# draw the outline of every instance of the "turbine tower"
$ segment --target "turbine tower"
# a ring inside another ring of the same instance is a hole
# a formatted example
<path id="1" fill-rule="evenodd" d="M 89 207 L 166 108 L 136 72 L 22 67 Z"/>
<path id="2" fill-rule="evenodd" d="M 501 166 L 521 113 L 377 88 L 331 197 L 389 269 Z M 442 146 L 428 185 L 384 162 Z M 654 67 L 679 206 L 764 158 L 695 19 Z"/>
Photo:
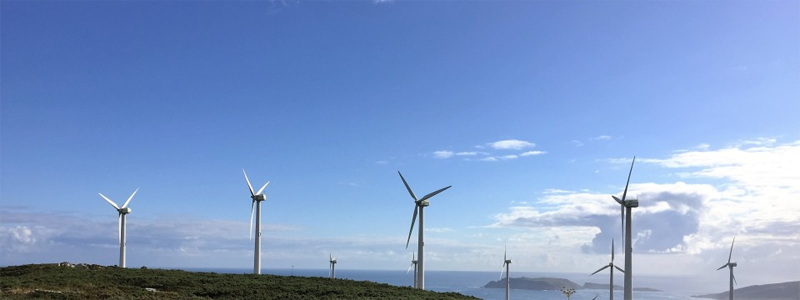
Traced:
<path id="1" fill-rule="evenodd" d="M 414 252 L 412 252 L 412 257 L 411 264 L 407 270 L 407 275 L 412 268 L 413 266 L 414 272 L 414 287 L 418 286 L 417 285 L 417 264 L 418 262 L 415 256 Z"/>
<path id="2" fill-rule="evenodd" d="M 407 241 L 406 248 L 408 248 L 408 246 L 415 222 L 417 218 L 417 214 L 419 213 L 418 244 L 418 265 L 416 277 L 416 283 L 415 288 L 422 289 L 424 290 L 424 253 L 423 249 L 424 243 L 424 234 L 423 227 L 424 221 L 423 212 L 424 208 L 430 205 L 429 200 L 428 199 L 451 187 L 450 185 L 430 193 L 419 199 L 415 195 L 399 171 L 398 172 L 400 177 L 415 203 L 414 213 L 413 211 L 412 221 Z"/>
<path id="3" fill-rule="evenodd" d="M 507 255 L 507 250 L 505 246 L 504 247 L 504 261 L 501 270 L 500 278 L 502 279 L 503 272 L 505 271 L 506 275 L 506 283 L 505 296 L 505 300 L 509 300 L 510 298 L 510 276 L 509 269 L 510 265 L 512 262 L 512 260 L 508 259 L 506 253 Z"/>
<path id="4" fill-rule="evenodd" d="M 120 246 L 120 250 L 119 267 L 124 268 L 126 267 L 126 215 L 131 213 L 131 209 L 127 207 L 130 202 L 138 190 L 138 187 L 126 201 L 125 203 L 120 207 L 110 199 L 105 196 L 101 193 L 97 193 L 110 204 L 118 211 L 118 238 Z"/>
<path id="5" fill-rule="evenodd" d="M 733 300 L 734 288 L 734 284 L 736 281 L 733 272 L 733 268 L 737 266 L 737 262 L 731 262 L 732 252 L 735 240 L 735 236 L 734 238 L 731 245 L 731 250 L 730 250 L 728 262 L 724 265 L 717 269 L 718 270 L 728 267 L 730 271 L 729 290 L 729 300 Z"/>
<path id="6" fill-rule="evenodd" d="M 246 180 L 251 196 L 252 201 L 251 204 L 250 233 L 250 238 L 252 241 L 253 223 L 253 213 L 255 207 L 256 217 L 256 231 L 257 235 L 255 240 L 254 259 L 254 274 L 261 274 L 261 202 L 266 201 L 266 196 L 262 193 L 270 182 L 268 181 L 259 189 L 257 193 L 254 193 L 252 186 L 246 173 L 243 168 L 244 176 Z"/>
<path id="7" fill-rule="evenodd" d="M 634 156 L 630 169 L 625 188 L 621 199 L 613 195 L 612 198 L 621 205 L 621 217 L 623 230 L 625 239 L 623 246 L 625 253 L 625 262 L 624 283 L 624 300 L 632 300 L 632 256 L 631 233 L 631 212 L 632 208 L 638 207 L 638 199 L 627 200 L 626 197 L 632 171 L 635 162 L 635 158 Z"/>
<path id="8" fill-rule="evenodd" d="M 614 289 L 613 280 L 613 269 L 615 268 L 619 270 L 620 272 L 625 273 L 625 271 L 614 264 L 614 252 L 615 252 L 613 239 L 612 238 L 611 255 L 611 260 L 609 264 L 603 267 L 591 274 L 590 275 L 590 276 L 595 274 L 607 268 L 610 268 L 609 273 L 610 271 L 610 285 L 609 287 L 610 291 L 609 300 L 613 300 L 613 287 Z"/>
<path id="9" fill-rule="evenodd" d="M 329 264 L 330 262 L 329 271 L 329 276 L 331 279 L 335 279 L 336 278 L 335 271 L 335 266 L 337 262 L 337 259 L 333 257 L 332 258 L 332 254 L 329 254 Z"/>

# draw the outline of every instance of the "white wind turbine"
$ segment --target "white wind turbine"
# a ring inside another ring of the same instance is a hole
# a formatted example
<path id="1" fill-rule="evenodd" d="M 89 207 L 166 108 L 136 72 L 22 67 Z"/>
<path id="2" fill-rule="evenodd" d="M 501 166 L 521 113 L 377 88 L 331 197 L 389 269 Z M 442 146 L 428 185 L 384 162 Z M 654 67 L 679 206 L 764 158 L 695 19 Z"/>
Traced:
<path id="1" fill-rule="evenodd" d="M 126 267 L 126 215 L 131 213 L 131 209 L 127 207 L 130 202 L 138 190 L 138 187 L 126 201 L 121 207 L 120 207 L 110 199 L 101 193 L 98 194 L 115 208 L 118 212 L 118 238 L 120 246 L 120 252 L 119 265 L 122 269 Z"/>
<path id="2" fill-rule="evenodd" d="M 634 156 L 631 166 L 625 188 L 621 199 L 613 195 L 612 198 L 621 205 L 621 216 L 624 235 L 625 240 L 623 246 L 625 253 L 625 263 L 624 284 L 624 300 L 632 300 L 632 256 L 631 233 L 631 209 L 639 206 L 637 199 L 627 200 L 626 197 L 632 171 L 635 162 L 635 158 Z"/>
<path id="3" fill-rule="evenodd" d="M 504 261 L 501 270 L 500 278 L 502 279 L 503 272 L 505 271 L 506 275 L 506 284 L 505 295 L 505 299 L 508 300 L 510 299 L 510 276 L 509 269 L 510 265 L 512 262 L 512 260 L 508 259 L 506 254 L 507 254 L 506 248 L 504 245 Z"/>
<path id="4" fill-rule="evenodd" d="M 733 268 L 737 266 L 737 262 L 731 262 L 732 252 L 735 240 L 735 236 L 732 242 L 732 243 L 728 261 L 726 264 L 717 269 L 718 270 L 728 267 L 730 271 L 729 290 L 729 300 L 733 300 L 734 288 L 734 283 L 736 282 L 733 271 Z"/>
<path id="5" fill-rule="evenodd" d="M 613 269 L 615 268 L 620 271 L 620 272 L 625 273 L 625 271 L 614 264 L 614 252 L 615 252 L 613 239 L 612 238 L 611 255 L 611 260 L 609 264 L 603 267 L 591 274 L 590 275 L 590 276 L 595 274 L 607 268 L 610 268 L 609 273 L 610 271 L 610 288 L 609 286 L 610 291 L 609 300 L 613 300 L 613 291 L 614 287 L 613 280 Z"/>
<path id="6" fill-rule="evenodd" d="M 336 278 L 335 271 L 335 266 L 337 262 L 337 258 L 332 257 L 332 254 L 329 254 L 329 264 L 330 262 L 329 271 L 329 276 L 331 279 L 335 279 Z"/>
<path id="7" fill-rule="evenodd" d="M 416 253 L 412 252 L 412 257 L 411 264 L 407 270 L 407 275 L 413 267 L 414 271 L 414 287 L 418 286 L 417 285 L 417 264 L 418 262 L 416 258 L 415 259 L 415 254 Z"/>
<path id="8" fill-rule="evenodd" d="M 256 232 L 257 234 L 255 242 L 254 257 L 254 274 L 261 274 L 261 202 L 266 201 L 266 196 L 262 193 L 270 182 L 268 181 L 259 189 L 257 193 L 254 193 L 252 186 L 246 173 L 243 168 L 244 176 L 246 180 L 251 196 L 252 201 L 251 204 L 250 233 L 250 238 L 252 241 L 253 223 L 253 213 L 255 207 L 256 217 Z"/>
<path id="9" fill-rule="evenodd" d="M 399 171 L 398 172 L 400 177 L 415 203 L 415 209 L 412 218 L 412 222 L 407 240 L 406 249 L 408 246 L 413 229 L 418 213 L 419 213 L 418 245 L 418 263 L 415 288 L 424 289 L 424 253 L 423 249 L 424 243 L 424 234 L 423 227 L 424 223 L 423 212 L 424 208 L 430 205 L 428 199 L 451 187 L 450 185 L 430 193 L 419 199 L 415 195 Z"/>

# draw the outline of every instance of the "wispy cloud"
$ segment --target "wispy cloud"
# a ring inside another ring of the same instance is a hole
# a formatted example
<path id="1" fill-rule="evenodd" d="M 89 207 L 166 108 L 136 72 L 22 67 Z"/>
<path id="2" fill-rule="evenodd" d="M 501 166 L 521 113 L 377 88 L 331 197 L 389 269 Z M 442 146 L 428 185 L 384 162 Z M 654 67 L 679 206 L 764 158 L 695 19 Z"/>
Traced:
<path id="1" fill-rule="evenodd" d="M 571 141 L 576 147 L 580 147 L 584 146 L 584 143 L 578 140 L 573 140 Z"/>
<path id="2" fill-rule="evenodd" d="M 544 151 L 528 151 L 520 154 L 520 156 L 524 157 L 528 156 L 532 156 L 545 154 L 548 152 Z"/>
<path id="3" fill-rule="evenodd" d="M 602 141 L 611 140 L 612 138 L 611 136 L 607 135 L 601 135 L 599 136 L 598 136 L 590 138 L 590 140 L 595 141 L 601 140 Z"/>
<path id="4" fill-rule="evenodd" d="M 535 144 L 530 142 L 521 140 L 513 139 L 506 140 L 502 140 L 490 143 L 486 145 L 497 150 L 519 150 L 521 149 L 535 147 Z"/>
<path id="5" fill-rule="evenodd" d="M 435 158 L 440 159 L 446 159 L 451 157 L 455 155 L 455 154 L 453 151 L 441 150 L 438 151 L 434 151 L 433 154 Z"/>

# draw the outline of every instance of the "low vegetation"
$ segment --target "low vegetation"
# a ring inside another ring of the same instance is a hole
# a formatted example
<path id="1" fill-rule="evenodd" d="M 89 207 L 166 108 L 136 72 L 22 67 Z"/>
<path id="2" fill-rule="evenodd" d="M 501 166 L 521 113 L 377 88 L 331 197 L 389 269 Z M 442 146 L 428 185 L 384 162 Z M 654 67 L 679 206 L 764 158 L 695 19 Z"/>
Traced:
<path id="1" fill-rule="evenodd" d="M 476 299 L 456 293 L 439 293 L 370 282 L 314 277 L 304 277 L 240 274 L 224 274 L 156 269 L 127 269 L 94 265 L 79 265 L 40 264 L 34 265 L 11 266 L 0 268 L 0 299 Z"/>

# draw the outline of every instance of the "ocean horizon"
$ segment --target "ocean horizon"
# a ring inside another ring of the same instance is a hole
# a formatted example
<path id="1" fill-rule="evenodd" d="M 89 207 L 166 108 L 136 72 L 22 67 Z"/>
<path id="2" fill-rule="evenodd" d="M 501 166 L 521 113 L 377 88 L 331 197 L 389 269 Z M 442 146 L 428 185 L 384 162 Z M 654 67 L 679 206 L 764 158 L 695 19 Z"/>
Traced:
<path id="1" fill-rule="evenodd" d="M 475 271 L 425 271 L 425 290 L 441 292 L 455 292 L 488 300 L 497 300 L 504 299 L 505 290 L 501 288 L 482 288 L 486 283 L 500 279 L 499 272 Z M 681 300 L 697 299 L 690 296 L 722 292 L 724 286 L 716 290 L 709 289 L 707 284 L 694 278 L 674 276 L 656 276 L 638 275 L 634 281 L 637 288 L 654 288 L 662 291 L 655 292 L 634 291 L 634 298 L 641 299 L 666 300 L 666 299 Z M 347 279 L 359 281 L 368 281 L 398 286 L 413 286 L 413 274 L 398 270 L 362 270 L 336 269 L 336 279 Z M 517 272 L 512 272 L 512 278 L 523 277 L 552 277 L 568 279 L 580 285 L 589 282 L 602 284 L 608 281 L 608 276 L 594 276 L 590 277 L 586 274 L 570 273 Z M 293 268 L 270 269 L 264 268 L 262 274 L 286 276 L 317 277 L 329 277 L 328 269 L 305 269 Z M 558 290 L 539 291 L 516 289 L 511 289 L 510 299 L 565 299 L 564 295 Z M 580 289 L 570 298 L 575 300 L 604 299 L 608 299 L 608 289 Z M 177 269 L 195 272 L 207 272 L 237 274 L 252 274 L 252 268 L 178 268 Z M 623 290 L 614 290 L 614 298 L 623 299 Z M 615 285 L 621 285 L 622 277 L 615 276 Z"/>

